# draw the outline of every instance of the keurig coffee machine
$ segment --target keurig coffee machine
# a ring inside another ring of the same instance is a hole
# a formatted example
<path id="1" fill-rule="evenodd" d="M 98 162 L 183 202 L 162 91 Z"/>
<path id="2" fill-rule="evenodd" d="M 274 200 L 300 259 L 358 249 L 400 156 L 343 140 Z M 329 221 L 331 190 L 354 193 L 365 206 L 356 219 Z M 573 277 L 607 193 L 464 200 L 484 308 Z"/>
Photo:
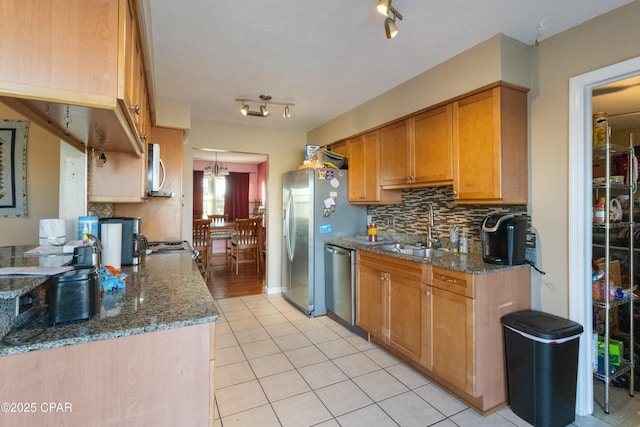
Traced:
<path id="1" fill-rule="evenodd" d="M 481 227 L 481 233 L 483 260 L 488 263 L 504 265 L 516 265 L 525 264 L 526 236 L 528 220 L 525 215 L 503 214 L 495 214 L 485 218 Z"/>

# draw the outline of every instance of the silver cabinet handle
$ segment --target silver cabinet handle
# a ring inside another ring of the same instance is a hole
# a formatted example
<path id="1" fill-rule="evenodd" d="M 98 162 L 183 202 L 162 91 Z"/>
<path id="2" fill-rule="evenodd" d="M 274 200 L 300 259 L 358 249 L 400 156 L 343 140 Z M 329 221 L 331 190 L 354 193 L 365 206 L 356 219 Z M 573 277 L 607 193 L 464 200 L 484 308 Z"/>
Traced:
<path id="1" fill-rule="evenodd" d="M 440 280 L 444 282 L 453 284 L 457 284 L 457 280 L 446 276 L 442 276 L 441 275 Z"/>
<path id="2" fill-rule="evenodd" d="M 141 114 L 140 113 L 140 106 L 138 105 L 136 105 L 132 107 L 133 112 L 137 115 Z"/>

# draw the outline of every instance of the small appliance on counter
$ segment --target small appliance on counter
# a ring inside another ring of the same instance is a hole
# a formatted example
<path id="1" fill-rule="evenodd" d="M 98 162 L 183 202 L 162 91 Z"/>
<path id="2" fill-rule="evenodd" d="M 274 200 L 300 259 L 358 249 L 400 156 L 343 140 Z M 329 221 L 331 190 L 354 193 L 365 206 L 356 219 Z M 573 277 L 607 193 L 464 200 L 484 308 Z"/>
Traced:
<path id="1" fill-rule="evenodd" d="M 98 267 L 92 266 L 85 268 L 79 268 L 56 275 L 51 278 L 48 290 L 49 324 L 53 326 L 58 324 L 87 319 L 100 313 L 101 303 L 101 293 Z"/>
<path id="2" fill-rule="evenodd" d="M 122 223 L 122 238 L 121 261 L 121 265 L 138 265 L 141 256 L 145 255 L 149 247 L 147 239 L 144 235 L 140 234 L 140 226 L 141 218 L 125 217 L 113 217 L 109 218 L 99 218 L 100 225 L 107 223 Z M 103 236 L 98 236 L 102 240 Z"/>
<path id="3" fill-rule="evenodd" d="M 487 263 L 503 265 L 517 265 L 525 263 L 526 242 L 526 238 L 528 219 L 525 215 L 505 214 L 496 214 L 488 216 L 484 219 L 481 227 L 481 236 L 483 260 Z"/>

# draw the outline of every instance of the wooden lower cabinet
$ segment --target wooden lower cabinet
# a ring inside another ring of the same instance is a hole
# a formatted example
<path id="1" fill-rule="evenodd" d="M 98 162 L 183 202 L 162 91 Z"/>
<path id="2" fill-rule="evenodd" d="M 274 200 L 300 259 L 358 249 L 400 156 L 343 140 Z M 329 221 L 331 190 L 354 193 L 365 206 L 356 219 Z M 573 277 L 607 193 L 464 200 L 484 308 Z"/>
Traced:
<path id="1" fill-rule="evenodd" d="M 202 426 L 213 425 L 213 337 L 216 331 L 212 323 L 201 324 L 54 348 L 0 357 L 0 395 L 7 401 L 16 403 L 16 412 L 0 412 L 0 425 L 20 427 L 53 425 L 82 427 L 103 425 L 126 426 Z"/>
<path id="2" fill-rule="evenodd" d="M 438 383 L 481 413 L 488 413 L 504 405 L 507 401 L 506 372 L 501 317 L 515 311 L 531 309 L 530 269 L 525 267 L 484 274 L 470 274 L 365 251 L 358 251 L 357 260 L 356 292 L 357 324 L 370 334 L 371 339 L 407 362 L 414 368 Z"/>
<path id="3" fill-rule="evenodd" d="M 455 387 L 467 393 L 472 393 L 475 374 L 474 369 L 473 345 L 468 345 L 473 337 L 473 324 L 467 320 L 473 320 L 474 300 L 454 293 L 436 288 L 432 288 L 433 313 L 432 318 L 433 360 L 431 369 L 433 373 L 445 379 Z"/>
<path id="4" fill-rule="evenodd" d="M 356 281 L 356 323 L 378 340 L 390 346 L 407 358 L 417 362 L 423 362 L 424 356 L 422 341 L 424 322 L 421 321 L 422 313 L 422 294 L 420 281 L 422 268 L 420 264 L 368 252 L 358 251 L 358 265 Z"/>
<path id="5" fill-rule="evenodd" d="M 386 314 L 384 310 L 387 290 L 387 280 L 384 272 L 376 268 L 365 265 L 359 265 L 357 270 L 356 289 L 356 324 L 368 332 L 372 336 L 384 341 L 387 334 L 385 330 L 387 322 L 384 318 Z"/>

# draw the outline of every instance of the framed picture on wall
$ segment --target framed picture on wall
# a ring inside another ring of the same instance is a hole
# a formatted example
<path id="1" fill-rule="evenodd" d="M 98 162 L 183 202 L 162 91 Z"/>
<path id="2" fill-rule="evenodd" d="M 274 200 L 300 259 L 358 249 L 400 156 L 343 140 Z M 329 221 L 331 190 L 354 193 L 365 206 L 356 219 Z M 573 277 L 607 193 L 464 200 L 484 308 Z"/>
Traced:
<path id="1" fill-rule="evenodd" d="M 29 121 L 0 119 L 0 217 L 9 218 L 17 218 L 28 217 L 27 200 L 27 146 Z"/>

